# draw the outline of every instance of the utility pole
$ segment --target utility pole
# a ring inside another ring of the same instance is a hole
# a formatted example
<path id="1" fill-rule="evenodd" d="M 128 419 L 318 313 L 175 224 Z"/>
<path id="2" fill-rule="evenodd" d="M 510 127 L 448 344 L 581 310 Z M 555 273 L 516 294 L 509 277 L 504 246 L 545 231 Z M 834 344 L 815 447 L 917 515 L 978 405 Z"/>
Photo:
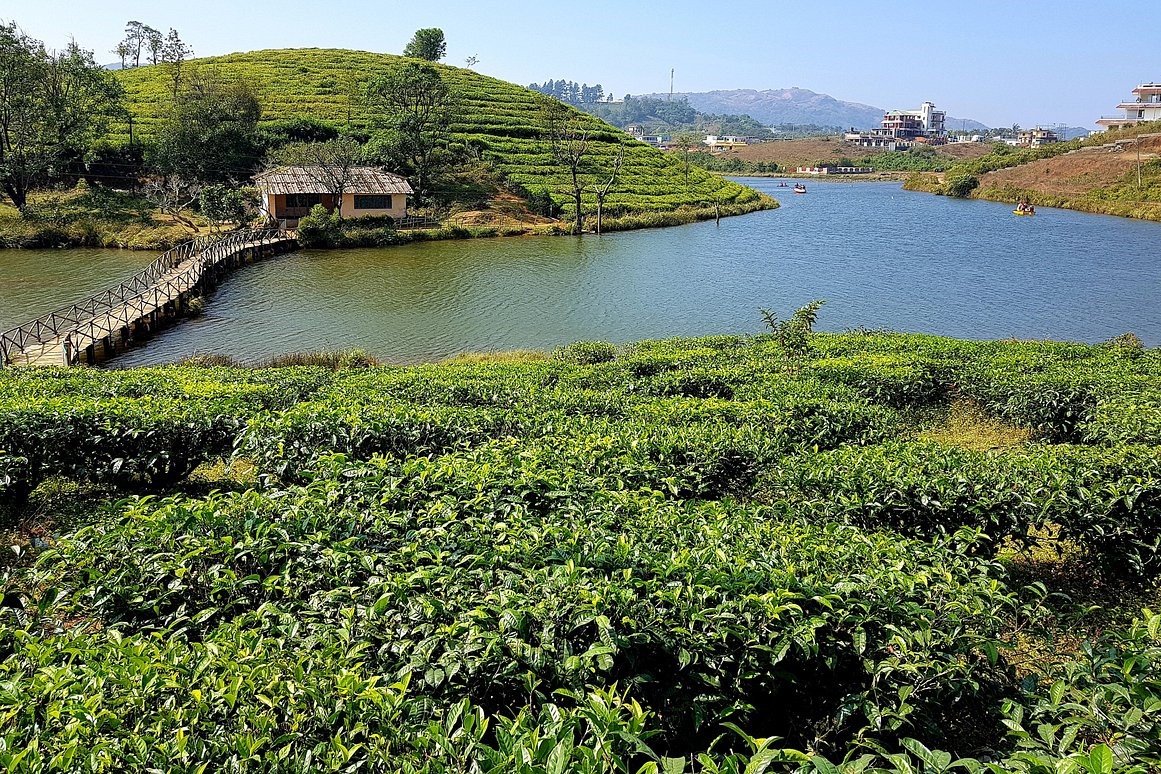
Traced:
<path id="1" fill-rule="evenodd" d="M 1140 193 L 1142 183 L 1141 160 L 1141 136 L 1139 133 L 1136 138 L 1137 166 L 1137 185 L 1138 193 Z"/>
<path id="2" fill-rule="evenodd" d="M 669 97 L 669 101 L 672 101 L 673 97 L 674 89 L 674 76 L 675 68 L 671 68 L 671 80 Z"/>

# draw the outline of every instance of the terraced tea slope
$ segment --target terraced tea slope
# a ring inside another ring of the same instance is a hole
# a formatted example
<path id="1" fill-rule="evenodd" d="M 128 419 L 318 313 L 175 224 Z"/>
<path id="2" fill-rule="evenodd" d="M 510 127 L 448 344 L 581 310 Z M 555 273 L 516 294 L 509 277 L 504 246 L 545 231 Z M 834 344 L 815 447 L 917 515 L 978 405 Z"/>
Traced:
<path id="1" fill-rule="evenodd" d="M 363 86 L 373 77 L 399 67 L 409 60 L 393 55 L 333 49 L 277 49 L 193 60 L 185 66 L 191 71 L 228 79 L 245 79 L 261 97 L 264 120 L 312 117 L 345 129 L 367 131 L 370 118 L 360 99 Z M 544 128 L 541 113 L 544 97 L 530 90 L 467 70 L 443 65 L 435 65 L 459 104 L 458 118 L 452 128 L 455 137 L 478 151 L 506 181 L 530 192 L 549 192 L 560 205 L 566 205 L 564 174 L 554 165 L 540 136 Z M 728 214 L 776 205 L 753 190 L 694 167 L 687 167 L 678 159 L 632 139 L 619 130 L 589 115 L 573 111 L 592 132 L 594 156 L 611 159 L 622 140 L 628 147 L 619 186 L 607 199 L 606 212 L 613 215 L 720 206 Z M 129 107 L 136 119 L 136 127 L 146 136 L 154 130 L 169 101 L 172 83 L 163 67 L 155 66 L 120 71 L 119 75 L 127 90 Z"/>

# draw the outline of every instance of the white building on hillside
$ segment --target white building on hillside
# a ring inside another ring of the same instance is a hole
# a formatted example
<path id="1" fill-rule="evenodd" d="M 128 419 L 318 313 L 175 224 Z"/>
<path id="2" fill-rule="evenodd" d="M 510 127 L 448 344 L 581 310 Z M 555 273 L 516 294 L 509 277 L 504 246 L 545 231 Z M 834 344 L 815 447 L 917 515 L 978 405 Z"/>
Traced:
<path id="1" fill-rule="evenodd" d="M 1161 83 L 1152 82 L 1138 85 L 1133 91 L 1134 98 L 1119 103 L 1117 108 L 1124 111 L 1124 117 L 1102 117 L 1095 123 L 1105 128 L 1124 126 L 1144 122 L 1161 120 Z"/>

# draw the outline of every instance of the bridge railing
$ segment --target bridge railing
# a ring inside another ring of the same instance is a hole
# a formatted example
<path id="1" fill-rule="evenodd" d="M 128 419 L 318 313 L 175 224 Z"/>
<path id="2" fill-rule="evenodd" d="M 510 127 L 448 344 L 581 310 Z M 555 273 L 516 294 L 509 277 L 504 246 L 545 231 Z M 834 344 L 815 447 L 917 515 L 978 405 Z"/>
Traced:
<path id="1" fill-rule="evenodd" d="M 156 308 L 175 299 L 200 281 L 206 270 L 243 247 L 267 244 L 287 238 L 286 232 L 279 229 L 249 229 L 218 235 L 204 235 L 183 243 L 164 253 L 146 267 L 118 285 L 82 301 L 49 313 L 0 334 L 0 367 L 5 366 L 16 355 L 34 347 L 65 338 L 70 342 L 74 353 L 91 343 L 116 331 L 134 321 L 120 319 L 149 304 Z M 176 275 L 172 272 L 184 264 L 190 264 Z"/>

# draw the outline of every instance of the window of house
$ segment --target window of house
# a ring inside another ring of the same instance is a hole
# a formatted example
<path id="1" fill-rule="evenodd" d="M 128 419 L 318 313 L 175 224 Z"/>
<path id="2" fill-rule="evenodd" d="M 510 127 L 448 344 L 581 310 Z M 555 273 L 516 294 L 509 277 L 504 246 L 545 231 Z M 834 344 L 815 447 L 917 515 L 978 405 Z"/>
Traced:
<path id="1" fill-rule="evenodd" d="M 285 207 L 293 209 L 298 208 L 307 209 L 321 203 L 321 195 L 317 194 L 287 194 Z"/>
<path id="2" fill-rule="evenodd" d="M 392 197 L 389 195 L 354 195 L 354 208 L 357 210 L 388 210 L 392 208 Z"/>

